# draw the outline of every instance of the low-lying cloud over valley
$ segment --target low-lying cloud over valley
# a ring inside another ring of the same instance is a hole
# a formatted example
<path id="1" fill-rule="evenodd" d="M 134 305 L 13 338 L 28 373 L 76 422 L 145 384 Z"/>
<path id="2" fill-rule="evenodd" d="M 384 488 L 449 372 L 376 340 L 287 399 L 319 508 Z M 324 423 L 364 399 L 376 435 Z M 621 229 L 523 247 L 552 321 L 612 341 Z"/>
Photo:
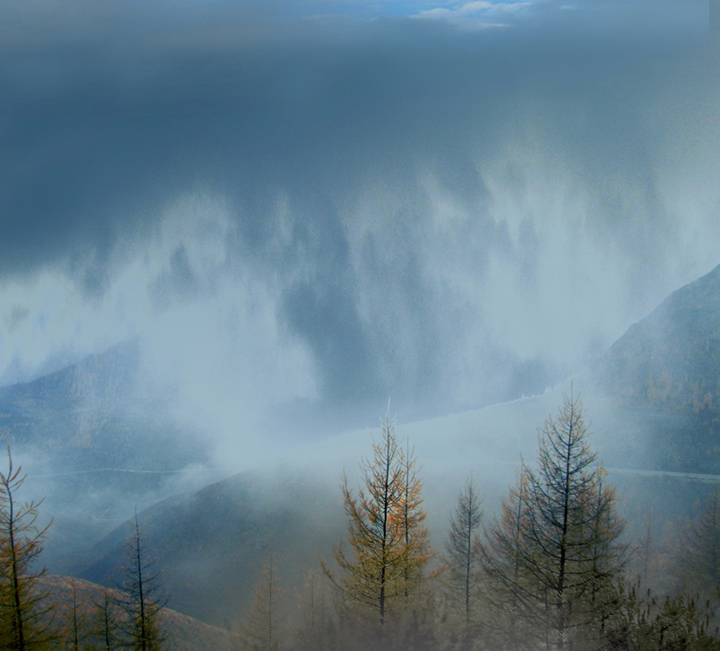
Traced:
<path id="1" fill-rule="evenodd" d="M 720 135 L 717 57 L 707 39 L 707 3 L 405 2 L 233 3 L 37 3 L 4 3 L 0 42 L 0 384 L 27 380 L 128 340 L 141 342 L 140 392 L 164 399 L 174 417 L 242 447 L 262 434 L 375 424 L 390 395 L 401 420 L 438 415 L 538 392 L 581 369 L 673 290 L 717 265 L 720 233 Z"/>

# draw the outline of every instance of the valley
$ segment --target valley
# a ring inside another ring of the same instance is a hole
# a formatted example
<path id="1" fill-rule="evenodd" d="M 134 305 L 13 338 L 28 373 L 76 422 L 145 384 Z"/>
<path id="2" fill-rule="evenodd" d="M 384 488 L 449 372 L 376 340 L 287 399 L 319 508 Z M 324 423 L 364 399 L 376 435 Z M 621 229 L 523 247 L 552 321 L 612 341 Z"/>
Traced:
<path id="1" fill-rule="evenodd" d="M 18 458 L 31 458 L 30 466 L 54 469 L 44 476 L 28 473 L 29 494 L 46 490 L 43 518 L 54 517 L 43 556 L 47 571 L 114 588 L 130 524 L 115 525 L 140 501 L 145 543 L 161 569 L 171 608 L 222 630 L 232 629 L 249 607 L 254 583 L 270 547 L 287 592 L 297 590 L 318 558 L 330 559 L 346 528 L 340 482 L 343 471 L 354 486 L 362 479 L 357 466 L 377 437 L 379 428 L 349 432 L 294 448 L 274 462 L 215 482 L 203 456 L 194 455 L 198 442 L 178 447 L 167 427 L 140 418 L 141 429 L 133 430 L 120 405 L 110 405 L 97 374 L 108 373 L 101 358 L 0 393 L 4 438 Z M 451 507 L 468 477 L 472 476 L 482 500 L 485 523 L 496 517 L 523 459 L 532 466 L 538 428 L 570 392 L 581 396 L 590 422 L 591 445 L 598 450 L 610 483 L 617 487 L 618 509 L 628 523 L 625 539 L 632 548 L 645 536 L 654 539 L 653 563 L 670 563 L 677 533 L 719 481 L 716 432 L 720 359 L 708 356 L 720 338 L 720 269 L 676 292 L 646 319 L 637 324 L 586 372 L 542 395 L 422 422 L 397 425 L 397 438 L 414 446 L 423 484 L 423 502 L 433 548 L 442 551 Z M 68 378 L 91 378 L 98 406 L 91 414 L 101 423 L 82 444 L 71 434 L 85 410 Z M 113 510 L 108 512 L 108 498 L 91 501 L 93 493 L 113 497 Z M 136 466 L 124 474 L 102 466 Z M 668 576 L 656 577 L 656 585 L 668 590 Z M 659 398 L 657 376 L 664 378 L 665 388 Z M 54 439 L 45 435 L 55 421 Z M 700 325 L 683 328 L 691 317 Z"/>

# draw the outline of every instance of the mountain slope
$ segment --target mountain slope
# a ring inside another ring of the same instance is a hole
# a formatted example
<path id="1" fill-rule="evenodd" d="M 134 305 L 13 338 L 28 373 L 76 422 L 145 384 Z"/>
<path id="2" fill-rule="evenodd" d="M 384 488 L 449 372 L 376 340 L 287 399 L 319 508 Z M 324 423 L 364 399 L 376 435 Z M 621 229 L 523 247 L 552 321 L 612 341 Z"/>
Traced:
<path id="1" fill-rule="evenodd" d="M 720 268 L 675 293 L 647 318 L 635 325 L 588 371 L 569 384 L 541 396 L 396 428 L 401 441 L 407 436 L 416 449 L 424 480 L 428 524 L 440 549 L 454 500 L 466 477 L 472 472 L 485 499 L 486 513 L 492 513 L 511 483 L 522 453 L 531 465 L 536 455 L 536 432 L 548 415 L 557 413 L 564 392 L 580 392 L 584 397 L 596 447 L 609 467 L 629 468 L 698 471 L 717 468 L 717 455 L 706 445 L 713 440 L 717 385 L 720 374 Z M 358 461 L 371 453 L 372 430 L 348 433 L 308 447 L 263 472 L 245 473 L 208 487 L 191 496 L 158 504 L 146 512 L 148 541 L 164 570 L 176 609 L 221 626 L 239 618 L 265 554 L 271 545 L 287 583 L 296 586 L 303 571 L 321 554 L 328 558 L 334 545 L 344 536 L 345 523 L 340 494 L 340 475 L 344 467 L 353 486 L 359 486 Z M 662 492 L 644 490 L 646 483 L 674 493 L 673 517 L 679 517 L 697 496 L 697 491 L 678 484 L 679 480 L 619 474 L 624 493 L 636 503 L 625 506 L 628 515 L 647 508 L 652 497 L 663 501 Z M 116 564 L 126 530 L 118 530 L 97 547 L 98 561 L 85 568 L 83 576 L 102 583 Z M 697 401 L 698 396 L 714 391 L 712 400 Z M 696 428 L 700 422 L 707 426 L 700 436 Z"/>
<path id="2" fill-rule="evenodd" d="M 281 578 L 288 584 L 295 584 L 308 559 L 314 559 L 320 551 L 327 550 L 330 530 L 340 533 L 335 525 L 342 520 L 342 508 L 336 496 L 321 483 L 289 469 L 279 469 L 271 473 L 246 473 L 207 487 L 184 499 L 172 498 L 145 511 L 142 515 L 147 554 L 163 569 L 163 580 L 171 597 L 170 606 L 200 619 L 223 626 L 236 624 L 259 569 L 270 547 L 278 552 Z M 99 559 L 81 575 L 92 581 L 112 586 L 130 529 L 126 524 L 101 541 L 94 550 Z"/>
<path id="3" fill-rule="evenodd" d="M 643 414 L 648 423 L 649 436 L 648 447 L 654 449 L 654 465 L 669 470 L 720 473 L 720 265 L 706 275 L 674 292 L 646 318 L 635 324 L 592 366 L 587 375 L 588 384 L 612 399 L 621 410 Z"/>
<path id="4" fill-rule="evenodd" d="M 27 499 L 44 499 L 44 512 L 56 518 L 47 542 L 45 556 L 58 572 L 68 571 L 59 558 L 69 555 L 84 554 L 88 546 L 122 522 L 137 504 L 142 508 L 181 488 L 187 490 L 199 484 L 179 485 L 179 477 L 190 479 L 198 465 L 208 460 L 208 452 L 197 435 L 177 426 L 162 407 L 138 391 L 136 381 L 141 371 L 141 349 L 138 341 L 133 340 L 32 381 L 0 388 L 0 445 L 9 444 L 16 465 L 21 464 L 29 479 L 22 492 Z"/>
<path id="5" fill-rule="evenodd" d="M 214 625 L 226 626 L 237 621 L 246 607 L 266 553 L 272 549 L 284 585 L 297 588 L 306 570 L 317 563 L 318 555 L 330 560 L 334 548 L 346 535 L 346 524 L 341 492 L 341 476 L 344 470 L 353 489 L 361 488 L 360 460 L 372 454 L 372 441 L 378 430 L 353 431 L 293 452 L 293 456 L 261 471 L 246 472 L 207 487 L 190 496 L 168 500 L 143 512 L 148 548 L 163 569 L 173 608 Z M 492 512 L 512 481 L 522 453 L 532 458 L 536 443 L 536 429 L 550 413 L 555 413 L 562 399 L 562 389 L 533 399 L 493 406 L 485 409 L 396 427 L 397 438 L 414 446 L 424 483 L 425 506 L 435 546 L 440 550 L 457 493 L 472 472 L 485 501 L 486 512 Z M 94 550 L 98 557 L 79 570 L 84 578 L 101 583 L 111 583 L 110 575 L 120 564 L 122 543 L 131 532 L 127 525 L 101 541 Z"/>
<path id="6" fill-rule="evenodd" d="M 594 365 L 591 372 L 598 386 L 625 404 L 648 407 L 699 411 L 708 409 L 716 413 L 720 410 L 720 285 L 720 265 L 706 275 L 674 292 L 646 318 L 632 326 Z"/>
<path id="7" fill-rule="evenodd" d="M 32 381 L 0 388 L 0 443 L 9 443 L 16 452 L 31 453 L 35 459 L 50 459 L 53 466 L 66 472 L 78 469 L 131 466 L 135 468 L 172 469 L 204 459 L 202 448 L 190 437 L 163 417 L 162 405 L 151 403 L 137 389 L 136 382 L 140 369 L 141 348 L 138 342 L 134 340 L 117 346 L 101 354 L 91 355 L 80 362 Z"/>
<path id="8" fill-rule="evenodd" d="M 167 608 L 161 611 L 159 615 L 160 628 L 166 639 L 164 647 L 167 651 L 225 651 L 231 649 L 231 639 L 227 631 L 209 625 Z M 47 592 L 52 603 L 56 605 L 55 622 L 62 626 L 68 618 L 72 602 L 73 586 L 75 591 L 77 607 L 81 616 L 80 621 L 86 626 L 90 624 L 95 604 L 102 603 L 104 588 L 88 581 L 53 575 L 47 575 L 41 579 L 41 588 Z M 110 590 L 113 596 L 117 596 L 114 590 Z"/>

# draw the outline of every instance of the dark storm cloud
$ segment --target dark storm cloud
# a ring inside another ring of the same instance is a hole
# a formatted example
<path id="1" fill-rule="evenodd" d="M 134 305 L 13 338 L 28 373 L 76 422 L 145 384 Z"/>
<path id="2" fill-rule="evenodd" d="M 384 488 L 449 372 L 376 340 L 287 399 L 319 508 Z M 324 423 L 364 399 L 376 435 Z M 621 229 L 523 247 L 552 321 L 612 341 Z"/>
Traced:
<path id="1" fill-rule="evenodd" d="M 23 43 L 6 45 L 3 86 L 5 98 L 3 152 L 0 171 L 5 181 L 0 199 L 4 231 L 0 259 L 4 272 L 36 266 L 68 253 L 74 246 L 93 246 L 102 262 L 121 230 L 137 228 L 156 219 L 163 201 L 189 187 L 207 186 L 237 195 L 246 207 L 241 227 L 249 239 L 261 238 L 273 192 L 280 188 L 300 189 L 312 185 L 328 191 L 349 189 L 377 163 L 378 173 L 408 180 L 421 160 L 431 158 L 441 181 L 463 198 L 480 182 L 463 145 L 470 125 L 487 140 L 497 133 L 498 116 L 485 108 L 493 95 L 535 77 L 539 86 L 547 76 L 536 63 L 528 74 L 521 71 L 523 57 L 533 53 L 478 47 L 468 39 L 467 50 L 451 45 L 436 35 L 429 43 L 422 40 L 399 50 L 393 44 L 339 48 L 291 44 L 285 50 L 276 43 L 246 46 L 242 34 L 207 51 L 196 45 L 204 40 L 188 24 L 199 8 L 189 5 L 176 12 L 139 10 L 125 10 L 117 35 L 104 34 L 112 15 L 89 11 L 97 30 L 73 42 L 74 29 L 61 23 L 54 43 L 28 52 Z M 602 146 L 581 134 L 578 144 L 592 150 L 600 165 L 604 165 Z M 627 120 L 603 116 L 613 130 L 627 132 Z M 49 35 L 52 26 L 40 23 L 42 38 Z M 630 163 L 636 147 L 627 142 Z M 483 115 L 471 120 L 470 111 Z"/>
<path id="2" fill-rule="evenodd" d="M 572 35 L 556 38 L 569 25 L 589 30 L 594 10 L 586 3 L 533 3 L 505 18 L 512 28 L 469 32 L 452 22 L 472 3 L 440 3 L 435 17 L 413 18 L 430 5 L 421 2 L 404 16 L 362 23 L 288 15 L 282 3 L 143 4 L 75 3 L 76 14 L 59 14 L 58 5 L 38 1 L 18 10 L 0 31 L 2 108 L 0 154 L 0 278 L 24 281 L 45 270 L 68 276 L 82 294 L 78 304 L 125 303 L 133 291 L 114 289 L 136 261 L 160 256 L 142 272 L 152 309 L 164 312 L 210 297 L 248 290 L 248 313 L 228 307 L 216 325 L 251 319 L 258 300 L 268 315 L 255 336 L 273 322 L 308 350 L 326 404 L 384 400 L 387 394 L 427 410 L 457 408 L 540 390 L 599 351 L 628 319 L 641 317 L 678 277 L 670 251 L 687 224 L 669 207 L 659 184 L 659 169 L 679 141 L 666 142 L 666 123 L 682 130 L 683 110 L 666 102 L 673 93 L 708 99 L 702 63 L 676 51 L 686 47 L 690 26 L 669 43 L 596 33 L 581 47 Z M 559 325 L 553 282 L 579 294 L 572 318 L 589 320 L 546 340 Z M 617 299 L 620 314 L 594 324 L 582 312 Z M 174 212 L 187 196 L 210 196 L 210 207 Z M 607 296 L 582 299 L 583 283 L 600 292 L 604 273 Z M 182 226 L 198 212 L 209 222 L 199 231 Z M 615 255 L 623 260 L 621 269 L 603 269 Z M 211 338 L 202 329 L 182 342 Z M 8 314 L 24 314 L 28 307 L 18 302 Z M 699 125 L 707 123 L 707 111 L 699 110 Z M 556 266 L 566 249 L 568 267 Z M 25 321 L 8 317 L 17 331 Z M 193 249 L 198 237 L 208 246 Z"/>

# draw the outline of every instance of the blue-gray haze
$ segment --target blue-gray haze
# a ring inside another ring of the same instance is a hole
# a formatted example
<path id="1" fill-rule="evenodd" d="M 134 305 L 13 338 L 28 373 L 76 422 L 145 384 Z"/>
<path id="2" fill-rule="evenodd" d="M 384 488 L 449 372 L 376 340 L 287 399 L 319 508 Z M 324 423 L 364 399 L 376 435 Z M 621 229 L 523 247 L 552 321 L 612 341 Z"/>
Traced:
<path id="1" fill-rule="evenodd" d="M 402 421 L 450 412 L 537 392 L 583 367 L 672 290 L 720 263 L 720 146 L 718 58 L 708 39 L 708 1 L 455 2 L 448 0 L 351 0 L 238 2 L 186 0 L 178 2 L 0 1 L 0 382 L 5 385 L 34 377 L 129 339 L 142 342 L 142 395 L 160 395 L 175 418 L 244 445 L 267 431 L 375 424 L 390 395 Z"/>

